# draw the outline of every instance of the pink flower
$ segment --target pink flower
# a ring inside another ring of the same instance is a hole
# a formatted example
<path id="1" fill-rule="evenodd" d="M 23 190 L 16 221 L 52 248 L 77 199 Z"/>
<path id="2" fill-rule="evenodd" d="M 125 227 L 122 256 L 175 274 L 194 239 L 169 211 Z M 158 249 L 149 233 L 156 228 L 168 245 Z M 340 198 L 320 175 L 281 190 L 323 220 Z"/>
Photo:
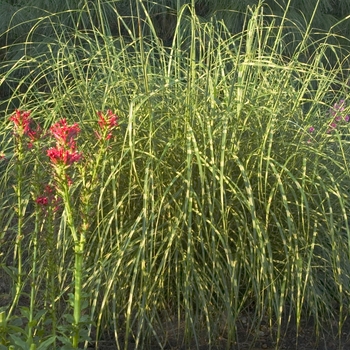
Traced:
<path id="1" fill-rule="evenodd" d="M 311 126 L 309 129 L 309 132 L 312 133 L 315 131 L 315 128 Z"/>
<path id="2" fill-rule="evenodd" d="M 333 108 L 330 109 L 330 114 L 334 117 L 334 121 L 336 122 L 340 122 L 343 121 L 347 122 L 349 121 L 349 117 L 348 115 L 344 117 L 343 116 L 346 106 L 346 102 L 344 99 L 340 99 L 342 100 L 339 100 L 339 103 L 335 103 L 333 107 Z"/>
<path id="3" fill-rule="evenodd" d="M 332 122 L 326 132 L 328 134 L 329 134 L 337 128 L 337 124 L 334 122 Z"/>
<path id="4" fill-rule="evenodd" d="M 339 112 L 343 112 L 345 110 L 346 104 L 345 100 L 344 99 L 340 99 L 342 100 L 339 100 L 339 103 L 335 103 L 333 107 L 330 111 L 331 115 L 334 116 L 338 115 Z"/>

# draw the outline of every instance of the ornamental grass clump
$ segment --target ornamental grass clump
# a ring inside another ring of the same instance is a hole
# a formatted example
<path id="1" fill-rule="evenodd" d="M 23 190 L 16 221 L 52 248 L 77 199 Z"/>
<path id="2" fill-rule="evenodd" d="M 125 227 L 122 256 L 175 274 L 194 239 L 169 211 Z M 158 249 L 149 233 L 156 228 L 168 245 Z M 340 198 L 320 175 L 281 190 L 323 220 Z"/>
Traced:
<path id="1" fill-rule="evenodd" d="M 17 87 L 6 101 L 5 118 L 0 131 L 3 142 L 0 184 L 1 266 L 14 282 L 10 300 L 0 309 L 1 339 L 6 346 L 22 343 L 65 348 L 91 345 L 102 348 L 107 338 L 116 347 L 127 349 L 131 341 L 136 349 L 161 348 L 174 344 L 194 348 L 254 340 L 263 321 L 279 347 L 288 326 L 301 326 L 303 320 L 313 317 L 316 333 L 320 336 L 326 328 L 340 339 L 350 297 L 349 158 L 349 94 L 345 78 L 347 48 L 334 45 L 335 34 L 329 32 L 316 42 L 311 41 L 312 19 L 304 29 L 294 25 L 302 38 L 291 58 L 285 56 L 285 17 L 266 20 L 264 3 L 247 9 L 245 28 L 234 36 L 221 21 L 204 22 L 196 15 L 194 4 L 178 8 L 176 30 L 170 47 L 163 47 L 149 16 L 135 28 L 115 9 L 115 17 L 128 38 L 108 36 L 108 24 L 100 12 L 101 29 L 53 25 L 57 35 L 46 37 L 42 54 L 22 56 L 16 63 L 5 61 L 7 81 Z M 33 126 L 40 125 L 40 137 L 33 139 L 24 131 L 20 143 L 8 119 L 16 107 L 31 111 Z M 40 28 L 41 18 L 22 45 L 33 47 L 36 29 Z M 332 66 L 327 59 L 330 50 L 337 58 Z M 137 1 L 138 11 L 147 14 L 142 1 Z M 24 333 L 14 326 L 20 321 L 27 329 Z M 23 311 L 29 305 L 25 295 L 30 295 L 29 314 Z M 30 66 L 30 74 L 21 75 Z"/>

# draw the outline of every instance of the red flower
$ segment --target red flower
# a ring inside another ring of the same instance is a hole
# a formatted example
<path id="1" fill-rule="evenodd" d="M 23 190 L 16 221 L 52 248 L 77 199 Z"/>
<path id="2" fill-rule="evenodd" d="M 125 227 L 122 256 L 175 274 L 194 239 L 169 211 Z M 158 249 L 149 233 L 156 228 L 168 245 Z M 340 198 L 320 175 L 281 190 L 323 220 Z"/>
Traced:
<path id="1" fill-rule="evenodd" d="M 30 141 L 28 143 L 28 147 L 30 150 L 33 146 L 34 142 L 40 138 L 42 131 L 40 127 L 41 126 L 37 126 L 36 130 L 30 129 L 27 135 L 29 137 Z"/>
<path id="2" fill-rule="evenodd" d="M 107 112 L 107 114 L 109 118 L 108 123 L 109 121 L 109 128 L 117 127 L 118 125 L 118 118 L 112 111 L 108 109 Z"/>
<path id="3" fill-rule="evenodd" d="M 57 197 L 55 187 L 48 184 L 44 188 L 43 194 L 36 199 L 35 201 L 39 206 L 44 207 L 51 206 L 55 212 L 56 211 L 60 208 L 61 197 Z"/>
<path id="4" fill-rule="evenodd" d="M 79 161 L 81 157 L 81 153 L 76 150 L 76 146 L 75 137 L 79 134 L 80 129 L 77 123 L 72 125 L 68 125 L 66 119 L 63 119 L 51 126 L 50 131 L 53 136 L 56 140 L 56 147 L 53 147 L 47 150 L 47 154 L 53 164 L 59 164 L 70 165 L 75 162 Z"/>
<path id="5" fill-rule="evenodd" d="M 51 185 L 47 185 L 44 187 L 44 191 L 43 194 L 36 199 L 36 203 L 42 206 L 47 206 L 47 205 L 52 203 L 55 196 L 55 191 L 54 187 L 50 186 Z"/>
<path id="6" fill-rule="evenodd" d="M 72 125 L 67 125 L 67 123 L 66 119 L 63 119 L 52 125 L 50 129 L 51 133 L 54 137 L 59 145 L 63 146 L 67 146 L 72 149 L 75 149 L 76 145 L 74 140 L 80 131 L 80 129 L 77 123 L 76 123 Z"/>
<path id="7" fill-rule="evenodd" d="M 50 197 L 54 196 L 55 194 L 55 188 L 52 186 L 48 184 L 46 185 L 44 190 L 46 194 Z"/>
<path id="8" fill-rule="evenodd" d="M 30 111 L 21 112 L 20 110 L 16 109 L 15 114 L 10 117 L 10 120 L 14 123 L 17 130 L 18 135 L 24 135 L 29 133 L 30 129 L 31 118 L 30 117 Z"/>
<path id="9" fill-rule="evenodd" d="M 97 112 L 99 118 L 98 123 L 101 130 L 102 132 L 102 136 L 99 132 L 95 132 L 98 139 L 100 139 L 104 138 L 107 140 L 111 139 L 113 135 L 112 132 L 114 128 L 118 126 L 118 117 L 109 109 L 108 109 L 106 114 L 108 114 L 106 116 L 100 111 Z"/>
<path id="10" fill-rule="evenodd" d="M 22 112 L 21 111 L 16 109 L 16 110 L 15 114 L 10 117 L 10 120 L 14 123 L 15 127 L 15 135 L 20 137 L 25 136 L 29 137 L 28 148 L 30 149 L 32 148 L 35 141 L 38 140 L 41 135 L 41 129 L 39 125 L 37 126 L 35 131 L 32 127 L 33 121 L 31 117 L 30 119 L 30 111 Z"/>
<path id="11" fill-rule="evenodd" d="M 63 148 L 59 147 L 53 147 L 47 150 L 47 154 L 53 164 L 59 164 L 70 165 L 75 162 L 78 162 L 81 158 L 81 153 L 78 152 L 73 150 L 67 150 Z"/>
<path id="12" fill-rule="evenodd" d="M 42 196 L 41 196 L 36 199 L 36 203 L 42 206 L 47 206 L 49 202 L 49 201 L 48 197 Z"/>

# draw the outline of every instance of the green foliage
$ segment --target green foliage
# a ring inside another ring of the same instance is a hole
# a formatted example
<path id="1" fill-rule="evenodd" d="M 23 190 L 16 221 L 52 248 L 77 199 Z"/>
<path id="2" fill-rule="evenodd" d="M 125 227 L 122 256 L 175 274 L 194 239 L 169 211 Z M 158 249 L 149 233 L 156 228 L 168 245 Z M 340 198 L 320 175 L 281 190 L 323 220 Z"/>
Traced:
<path id="1" fill-rule="evenodd" d="M 184 337 L 199 344 L 203 329 L 206 343 L 213 345 L 223 333 L 229 344 L 236 340 L 236 326 L 243 313 L 252 308 L 250 328 L 257 328 L 264 317 L 277 326 L 275 337 L 279 341 L 283 317 L 294 315 L 298 327 L 302 318 L 312 315 L 320 332 L 330 319 L 336 319 L 340 330 L 346 315 L 350 290 L 349 283 L 350 269 L 348 208 L 349 170 L 349 125 L 344 123 L 330 130 L 333 120 L 332 107 L 342 99 L 348 100 L 348 90 L 343 63 L 349 52 L 329 40 L 338 38 L 331 32 L 312 40 L 311 26 L 297 26 L 295 21 L 275 15 L 272 22 L 261 5 L 247 8 L 243 31 L 233 35 L 226 22 L 215 19 L 205 21 L 191 8 L 178 1 L 176 22 L 170 46 L 164 46 L 158 35 L 150 3 L 136 2 L 133 19 L 115 12 L 117 29 L 129 35 L 113 37 L 109 21 L 96 4 L 95 13 L 84 7 L 78 11 L 48 14 L 37 20 L 24 41 L 17 43 L 24 48 L 15 60 L 9 53 L 17 47 L 16 42 L 7 47 L 2 82 L 8 84 L 13 94 L 2 103 L 5 117 L 0 130 L 6 156 L 13 153 L 12 131 L 8 119 L 15 106 L 32 111 L 32 116 L 46 130 L 60 117 L 79 123 L 82 133 L 78 141 L 83 153 L 89 154 L 94 142 L 91 138 L 97 111 L 110 108 L 119 115 L 120 133 L 109 145 L 96 184 L 96 196 L 91 205 L 94 209 L 84 251 L 84 289 L 86 296 L 89 330 L 94 332 L 95 341 L 112 329 L 118 343 L 133 338 L 137 348 L 146 348 L 155 339 L 161 347 L 168 341 L 166 324 L 173 320 L 185 326 Z M 54 300 L 59 340 L 63 346 L 67 339 L 67 308 L 74 264 L 73 240 L 69 233 L 67 217 L 58 211 L 50 224 L 54 234 L 55 264 L 48 248 L 49 231 L 44 220 L 38 231 L 35 307 L 39 311 Z M 11 182 L 15 160 L 10 156 L 0 176 L 1 193 L 7 193 L 1 211 L 1 229 L 8 242 L 0 257 L 4 266 L 11 265 L 16 229 L 12 227 L 14 214 L 9 210 L 16 201 Z M 34 219 L 30 197 L 34 156 L 27 159 L 23 195 L 27 197 L 24 215 L 23 270 L 29 272 L 33 265 Z M 34 329 L 45 337 L 52 322 L 52 313 L 46 313 Z M 72 203 L 79 207 L 84 185 L 82 181 L 72 193 Z M 288 47 L 286 31 L 298 33 L 300 39 L 296 46 Z M 102 26 L 89 27 L 82 18 L 92 18 L 94 13 Z M 43 178 L 49 173 L 45 159 L 42 154 Z M 75 27 L 66 22 L 66 17 L 79 18 Z M 340 117 L 350 116 L 350 109 L 345 104 Z M 48 23 L 52 23 L 51 31 L 39 41 Z M 333 63 L 326 66 L 330 50 L 333 54 Z M 48 264 L 53 267 L 51 273 L 44 273 Z M 142 30 L 136 25 L 142 16 Z M 47 290 L 51 284 L 54 299 Z"/>

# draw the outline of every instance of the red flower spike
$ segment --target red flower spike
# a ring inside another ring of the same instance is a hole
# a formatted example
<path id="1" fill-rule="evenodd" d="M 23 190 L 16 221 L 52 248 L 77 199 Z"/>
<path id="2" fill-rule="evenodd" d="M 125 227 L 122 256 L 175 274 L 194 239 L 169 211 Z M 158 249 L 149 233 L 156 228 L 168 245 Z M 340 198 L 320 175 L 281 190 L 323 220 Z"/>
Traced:
<path id="1" fill-rule="evenodd" d="M 56 147 L 57 148 L 54 147 L 47 150 L 47 154 L 53 164 L 59 164 L 70 165 L 75 162 L 78 162 L 81 158 L 81 153 L 71 150 L 66 150 L 62 148 Z"/>
<path id="2" fill-rule="evenodd" d="M 102 112 L 100 111 L 97 112 L 99 118 L 98 121 L 98 123 L 100 128 L 103 129 L 107 126 L 107 122 Z"/>
<path id="3" fill-rule="evenodd" d="M 107 111 L 107 114 L 109 118 L 109 127 L 110 129 L 114 127 L 117 127 L 118 125 L 118 118 L 109 108 Z"/>
<path id="4" fill-rule="evenodd" d="M 72 125 L 67 125 L 67 123 L 66 119 L 63 119 L 51 126 L 50 131 L 51 133 L 54 137 L 59 145 L 63 146 L 67 146 L 72 149 L 75 149 L 76 145 L 74 139 L 78 134 L 80 131 L 79 125 L 76 123 Z"/>
<path id="5" fill-rule="evenodd" d="M 106 115 L 106 116 L 100 111 L 97 112 L 98 118 L 99 116 L 98 123 L 103 135 L 106 135 L 103 137 L 107 140 L 111 139 L 113 135 L 112 132 L 113 129 L 118 126 L 118 117 L 109 109 L 108 108 Z M 99 132 L 95 131 L 95 133 L 98 139 L 102 139 L 103 138 Z"/>
<path id="6" fill-rule="evenodd" d="M 30 117 L 30 111 L 27 111 L 23 112 L 17 109 L 16 108 L 15 114 L 10 117 L 10 120 L 14 123 L 16 131 L 19 136 L 28 135 L 31 131 L 30 124 L 32 120 Z"/>
<path id="7" fill-rule="evenodd" d="M 56 147 L 53 147 L 47 150 L 47 154 L 53 164 L 60 164 L 69 165 L 80 160 L 82 156 L 80 152 L 76 151 L 76 145 L 75 138 L 80 131 L 78 124 L 68 125 L 66 119 L 62 119 L 51 126 L 50 131 L 52 135 L 56 140 Z"/>

